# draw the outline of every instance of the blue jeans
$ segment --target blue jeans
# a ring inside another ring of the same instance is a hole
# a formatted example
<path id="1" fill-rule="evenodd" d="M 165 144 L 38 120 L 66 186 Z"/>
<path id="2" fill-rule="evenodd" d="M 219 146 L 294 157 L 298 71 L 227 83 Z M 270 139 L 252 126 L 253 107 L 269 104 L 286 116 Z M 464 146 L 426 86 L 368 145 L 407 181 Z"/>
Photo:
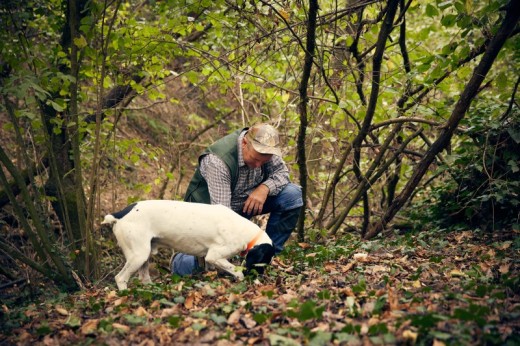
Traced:
<path id="1" fill-rule="evenodd" d="M 276 254 L 282 251 L 285 243 L 287 241 L 296 225 L 303 203 L 301 187 L 295 184 L 290 183 L 277 195 L 268 197 L 263 207 L 262 214 L 270 213 L 269 219 L 266 228 L 266 232 L 273 242 Z M 199 269 L 197 258 L 194 256 L 181 253 L 177 253 L 172 260 L 171 267 L 172 273 L 180 275 L 188 275 Z M 248 219 L 252 218 L 252 215 L 248 215 L 241 213 L 240 215 Z"/>

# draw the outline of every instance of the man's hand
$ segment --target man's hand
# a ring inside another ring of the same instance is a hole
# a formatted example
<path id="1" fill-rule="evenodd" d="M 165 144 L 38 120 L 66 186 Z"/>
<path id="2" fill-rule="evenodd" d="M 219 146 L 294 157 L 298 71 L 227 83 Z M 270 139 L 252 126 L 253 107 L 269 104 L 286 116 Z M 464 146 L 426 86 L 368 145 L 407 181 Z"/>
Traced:
<path id="1" fill-rule="evenodd" d="M 245 201 L 243 209 L 243 213 L 250 215 L 257 215 L 261 213 L 264 204 L 268 196 L 269 192 L 269 188 L 264 184 L 260 184 L 249 196 L 247 200 Z"/>

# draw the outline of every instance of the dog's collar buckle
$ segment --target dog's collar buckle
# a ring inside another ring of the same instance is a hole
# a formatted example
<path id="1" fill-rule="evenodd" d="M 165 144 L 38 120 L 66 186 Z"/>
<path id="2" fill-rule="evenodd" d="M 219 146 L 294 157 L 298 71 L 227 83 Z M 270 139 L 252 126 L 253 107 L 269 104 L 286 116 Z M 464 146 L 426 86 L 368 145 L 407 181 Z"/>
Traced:
<path id="1" fill-rule="evenodd" d="M 253 248 L 256 243 L 262 234 L 264 230 L 260 230 L 254 238 L 247 244 L 246 249 L 241 252 L 240 255 L 243 257 L 245 257 L 251 248 Z"/>

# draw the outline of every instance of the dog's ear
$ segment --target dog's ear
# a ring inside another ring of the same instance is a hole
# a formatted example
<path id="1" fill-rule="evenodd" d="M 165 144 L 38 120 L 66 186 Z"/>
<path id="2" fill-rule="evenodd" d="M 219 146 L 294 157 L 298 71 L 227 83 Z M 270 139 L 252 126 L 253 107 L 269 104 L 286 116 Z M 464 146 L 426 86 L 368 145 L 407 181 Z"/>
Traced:
<path id="1" fill-rule="evenodd" d="M 246 268 L 245 273 L 246 275 L 251 274 L 253 270 L 262 275 L 264 272 L 266 264 L 267 265 L 270 263 L 275 253 L 273 245 L 268 244 L 262 244 L 253 247 L 248 253 L 246 257 Z"/>

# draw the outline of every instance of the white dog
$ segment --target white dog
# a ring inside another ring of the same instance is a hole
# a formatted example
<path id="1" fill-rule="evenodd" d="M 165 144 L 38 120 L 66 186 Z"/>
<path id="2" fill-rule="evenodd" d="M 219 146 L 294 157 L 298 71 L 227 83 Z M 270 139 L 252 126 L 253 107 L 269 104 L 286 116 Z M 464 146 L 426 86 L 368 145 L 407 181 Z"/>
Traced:
<path id="1" fill-rule="evenodd" d="M 148 268 L 148 261 L 151 254 L 157 253 L 157 246 L 163 246 L 171 248 L 175 251 L 205 258 L 206 262 L 233 275 L 241 281 L 245 275 L 226 259 L 242 251 L 246 254 L 246 274 L 254 269 L 262 275 L 265 264 L 269 264 L 274 254 L 271 238 L 255 224 L 226 207 L 221 205 L 213 205 L 166 200 L 149 200 L 135 203 L 118 212 L 105 216 L 103 224 L 112 225 L 114 233 L 126 259 L 123 269 L 116 275 L 115 280 L 119 289 L 126 289 L 129 278 L 134 273 L 139 270 L 139 277 L 143 283 L 151 283 Z"/>

